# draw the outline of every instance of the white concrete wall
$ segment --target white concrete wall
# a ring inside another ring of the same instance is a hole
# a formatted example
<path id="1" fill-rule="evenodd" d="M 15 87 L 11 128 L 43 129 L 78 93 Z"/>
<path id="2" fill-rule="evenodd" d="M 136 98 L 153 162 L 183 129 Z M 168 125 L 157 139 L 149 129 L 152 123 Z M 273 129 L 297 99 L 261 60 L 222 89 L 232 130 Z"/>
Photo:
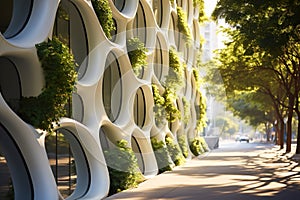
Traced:
<path id="1" fill-rule="evenodd" d="M 198 10 L 193 7 L 193 0 L 178 2 L 188 14 L 188 23 L 194 38 L 192 45 L 186 49 L 184 42 L 177 31 L 176 0 L 173 6 L 168 0 L 122 0 L 114 2 L 124 2 L 124 8 L 120 11 L 116 8 L 113 0 L 109 1 L 117 27 L 116 34 L 113 41 L 107 39 L 99 23 L 89 0 L 72 0 L 68 3 L 63 0 L 27 0 L 28 5 L 32 1 L 31 12 L 27 13 L 12 13 L 16 17 L 28 16 L 22 28 L 14 37 L 6 38 L 5 32 L 0 35 L 0 57 L 9 58 L 15 65 L 19 74 L 21 91 L 23 96 L 36 96 L 40 93 L 44 83 L 43 73 L 36 54 L 35 45 L 53 36 L 56 12 L 60 3 L 71 4 L 75 8 L 83 22 L 88 48 L 88 55 L 79 69 L 80 77 L 76 85 L 77 91 L 73 98 L 73 119 L 65 118 L 61 120 L 59 129 L 63 129 L 71 132 L 81 146 L 86 158 L 80 157 L 74 152 L 75 159 L 78 163 L 77 167 L 77 186 L 73 194 L 67 199 L 100 199 L 106 196 L 109 189 L 109 179 L 105 161 L 101 147 L 99 135 L 103 129 L 113 142 L 124 138 L 131 146 L 131 139 L 134 135 L 141 152 L 137 157 L 144 159 L 144 174 L 146 178 L 156 175 L 158 171 L 154 154 L 151 145 L 150 136 L 164 139 L 167 134 L 175 138 L 178 134 L 193 135 L 196 127 L 195 108 L 191 105 L 191 119 L 186 128 L 179 119 L 172 126 L 170 131 L 167 125 L 159 128 L 154 122 L 152 90 L 151 83 L 157 83 L 163 91 L 163 82 L 168 72 L 168 51 L 170 47 L 176 48 L 180 53 L 182 61 L 187 64 L 185 85 L 179 93 L 178 106 L 183 109 L 181 100 L 184 95 L 193 106 L 196 98 L 196 90 L 192 73 L 196 58 L 196 53 L 200 47 L 200 35 L 198 19 Z M 19 167 L 26 169 L 30 180 L 32 189 L 31 196 L 35 199 L 58 199 L 60 195 L 50 168 L 44 144 L 46 133 L 39 133 L 29 125 L 23 122 L 6 103 L 4 99 L 0 94 L 0 122 L 14 140 L 17 148 L 24 162 Z M 144 72 L 142 77 L 138 77 L 133 73 L 129 59 L 127 55 L 126 40 L 137 35 L 145 44 L 148 49 L 148 65 Z M 118 63 L 120 76 L 115 76 L 117 84 L 112 88 L 111 109 L 114 116 L 110 118 L 106 113 L 103 102 L 103 77 L 107 63 L 111 61 L 106 58 L 114 53 L 115 58 L 112 62 Z M 139 105 L 145 109 L 145 116 L 141 116 L 144 120 L 143 126 L 135 124 L 134 115 L 134 109 L 137 90 L 142 91 L 144 100 L 139 100 Z M 17 199 L 22 199 L 22 183 L 15 171 L 16 166 L 10 165 Z M 20 27 L 17 20 L 13 19 L 7 30 L 13 31 L 14 27 Z M 14 1 L 15 5 L 14 11 L 19 11 L 23 1 Z M 73 45 L 73 51 L 80 52 L 79 45 Z M 86 169 L 90 172 L 90 178 L 86 177 Z M 81 162 L 88 162 L 84 165 L 80 165 Z M 71 30 L 78 30 L 74 26 Z M 155 73 L 154 66 L 159 73 Z M 8 152 L 7 160 L 11 156 Z M 76 32 L 74 37 L 79 37 Z M 88 187 L 86 182 L 91 182 Z M 153 63 L 157 61 L 161 63 Z"/>

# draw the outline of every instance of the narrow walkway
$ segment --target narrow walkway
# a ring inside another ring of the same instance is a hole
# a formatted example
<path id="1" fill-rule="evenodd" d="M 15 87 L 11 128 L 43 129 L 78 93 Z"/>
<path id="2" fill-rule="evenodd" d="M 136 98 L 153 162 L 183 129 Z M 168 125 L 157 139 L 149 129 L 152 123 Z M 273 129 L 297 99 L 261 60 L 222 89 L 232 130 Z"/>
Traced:
<path id="1" fill-rule="evenodd" d="M 173 172 L 167 172 L 152 178 L 139 185 L 139 187 L 116 194 L 105 199 L 128 199 L 132 200 L 155 199 L 179 199 L 177 200 L 190 199 L 219 200 L 243 200 L 247 199 L 251 200 L 260 199 L 294 199 L 300 196 L 300 167 L 298 163 L 288 158 L 292 155 L 285 155 L 283 151 L 278 151 L 278 148 L 270 144 L 252 143 L 230 143 L 228 144 L 220 145 L 220 148 L 209 153 L 189 161 L 183 166 L 175 168 Z"/>

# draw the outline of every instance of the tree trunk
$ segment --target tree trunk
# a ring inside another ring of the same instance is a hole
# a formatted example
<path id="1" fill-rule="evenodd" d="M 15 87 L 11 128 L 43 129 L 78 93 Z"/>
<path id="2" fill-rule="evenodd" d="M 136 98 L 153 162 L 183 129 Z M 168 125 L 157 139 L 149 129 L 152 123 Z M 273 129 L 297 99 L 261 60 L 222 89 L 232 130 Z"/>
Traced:
<path id="1" fill-rule="evenodd" d="M 275 131 L 276 129 L 275 136 L 275 141 L 276 143 L 274 144 L 279 145 L 280 145 L 280 141 L 279 134 L 280 134 L 279 127 L 279 122 L 277 118 L 277 123 L 274 123 Z"/>
<path id="2" fill-rule="evenodd" d="M 292 121 L 293 113 L 293 109 L 291 109 L 289 108 L 288 118 L 286 126 L 287 130 L 287 134 L 286 149 L 286 153 L 287 153 L 291 152 L 291 148 L 292 134 Z"/>
<path id="3" fill-rule="evenodd" d="M 300 118 L 299 103 L 297 99 L 296 104 L 296 110 L 298 121 L 297 126 L 298 124 L 297 131 L 297 141 L 296 154 L 300 154 Z"/>
<path id="4" fill-rule="evenodd" d="M 278 124 L 279 128 L 278 133 L 278 140 L 279 144 L 277 144 L 281 147 L 279 148 L 282 149 L 284 148 L 284 120 L 280 118 L 278 122 L 279 122 Z"/>

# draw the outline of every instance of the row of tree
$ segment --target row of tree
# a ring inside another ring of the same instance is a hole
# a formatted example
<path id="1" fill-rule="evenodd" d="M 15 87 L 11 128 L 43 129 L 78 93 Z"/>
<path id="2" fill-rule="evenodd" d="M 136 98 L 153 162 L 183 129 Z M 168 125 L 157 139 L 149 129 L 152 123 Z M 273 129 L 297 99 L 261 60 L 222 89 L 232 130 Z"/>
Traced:
<path id="1" fill-rule="evenodd" d="M 241 1 L 231 0 L 219 0 L 217 5 L 212 15 L 216 20 L 222 18 L 231 26 L 225 30 L 229 38 L 224 49 L 218 51 L 217 58 L 210 68 L 207 78 L 214 83 L 215 93 L 218 93 L 220 87 L 225 87 L 226 91 L 227 105 L 235 114 L 248 121 L 251 125 L 255 126 L 264 123 L 268 131 L 274 125 L 276 128 L 276 141 L 282 149 L 284 146 L 284 131 L 286 126 L 286 152 L 291 152 L 292 130 L 292 120 L 296 118 L 298 127 L 297 146 L 296 153 L 300 153 L 300 125 L 299 121 L 300 115 L 299 105 L 300 81 L 300 0 L 279 0 L 265 1 L 245 0 Z M 222 78 L 218 77 L 220 73 Z M 225 99 L 219 95 L 219 98 Z"/>

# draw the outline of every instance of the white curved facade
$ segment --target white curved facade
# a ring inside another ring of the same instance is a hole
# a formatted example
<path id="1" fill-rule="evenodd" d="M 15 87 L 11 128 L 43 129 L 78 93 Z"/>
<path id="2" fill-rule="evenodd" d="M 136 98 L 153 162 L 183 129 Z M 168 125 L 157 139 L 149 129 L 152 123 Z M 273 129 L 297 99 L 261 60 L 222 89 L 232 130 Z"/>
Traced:
<path id="1" fill-rule="evenodd" d="M 147 177 L 155 176 L 158 172 L 155 156 L 151 146 L 150 137 L 154 136 L 163 140 L 167 134 L 175 139 L 179 135 L 184 135 L 188 138 L 192 138 L 196 131 L 196 121 L 195 106 L 191 106 L 191 118 L 188 124 L 184 125 L 181 119 L 159 128 L 155 123 L 153 109 L 154 104 L 151 84 L 154 83 L 163 89 L 162 84 L 168 74 L 168 52 L 171 47 L 175 48 L 180 53 L 181 59 L 187 66 L 185 73 L 185 84 L 178 95 L 178 101 L 174 102 L 183 113 L 182 97 L 186 98 L 191 105 L 195 105 L 197 100 L 197 93 L 192 71 L 195 64 L 200 46 L 200 28 L 198 20 L 198 8 L 193 8 L 193 0 L 174 0 L 174 6 L 167 0 L 108 0 L 110 5 L 116 25 L 116 29 L 111 40 L 106 37 L 94 11 L 90 0 L 12 0 L 1 4 L 0 12 L 4 13 L 1 21 L 0 48 L 0 145 L 5 156 L 10 173 L 14 188 L 15 199 L 47 199 L 52 200 L 61 198 L 74 199 L 100 199 L 105 197 L 109 190 L 109 176 L 102 150 L 104 144 L 109 146 L 109 141 L 115 142 L 122 139 L 126 139 L 136 154 L 141 172 Z M 57 128 L 69 142 L 71 151 L 76 164 L 76 183 L 69 196 L 62 195 L 52 172 L 45 146 L 46 133 L 41 133 L 24 122 L 14 111 L 14 102 L 22 96 L 36 96 L 40 93 L 44 83 L 43 73 L 36 52 L 35 45 L 59 34 L 66 36 L 70 48 L 78 64 L 78 80 L 76 86 L 76 91 L 72 99 L 72 116 L 61 119 L 60 124 Z M 141 76 L 137 77 L 133 72 L 130 61 L 127 55 L 126 40 L 133 37 L 138 37 L 145 45 L 148 50 L 147 58 L 148 64 Z M 186 48 L 184 38 L 178 33 L 176 7 L 180 5 L 187 14 L 187 21 L 194 40 L 190 46 Z M 59 19 L 56 14 L 59 9 L 63 9 L 68 15 L 68 20 Z"/>

